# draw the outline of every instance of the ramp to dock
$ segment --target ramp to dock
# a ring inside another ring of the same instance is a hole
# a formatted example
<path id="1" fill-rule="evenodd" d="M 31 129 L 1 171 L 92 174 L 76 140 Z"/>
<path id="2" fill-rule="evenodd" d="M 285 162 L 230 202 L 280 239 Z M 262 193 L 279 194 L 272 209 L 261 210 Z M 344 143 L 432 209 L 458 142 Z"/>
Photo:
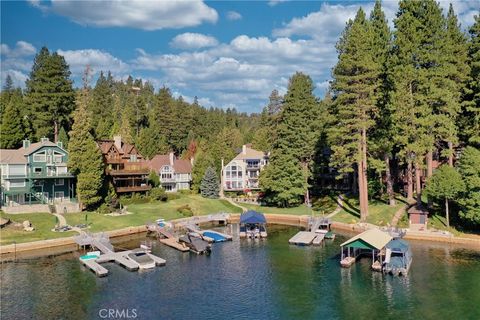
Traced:
<path id="1" fill-rule="evenodd" d="M 301 231 L 296 234 L 296 235 L 292 237 L 289 241 L 290 244 L 301 245 L 308 245 L 312 244 L 312 243 L 317 236 L 318 235 L 314 232 L 305 231 Z"/>
<path id="2" fill-rule="evenodd" d="M 178 242 L 176 238 L 167 238 L 163 239 L 160 239 L 159 241 L 164 244 L 171 247 L 176 249 L 182 252 L 188 252 L 189 250 L 189 248 L 185 245 L 181 243 Z"/>
<path id="3" fill-rule="evenodd" d="M 317 233 L 315 238 L 314 239 L 312 243 L 314 245 L 320 245 L 323 240 L 324 240 L 325 236 L 325 234 L 321 233 L 319 234 Z"/>

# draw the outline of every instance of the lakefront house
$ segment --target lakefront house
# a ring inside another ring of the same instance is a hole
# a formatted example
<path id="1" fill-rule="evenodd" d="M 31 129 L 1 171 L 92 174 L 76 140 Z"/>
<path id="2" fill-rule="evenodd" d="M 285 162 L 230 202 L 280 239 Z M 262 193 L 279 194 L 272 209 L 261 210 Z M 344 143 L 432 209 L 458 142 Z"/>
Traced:
<path id="1" fill-rule="evenodd" d="M 31 143 L 29 139 L 24 140 L 21 148 L 15 149 L 0 149 L 1 188 L 1 209 L 8 213 L 27 212 L 74 212 L 79 210 L 75 197 L 75 183 L 74 176 L 69 172 L 67 167 L 68 153 L 63 147 L 62 142 L 54 143 L 47 138 L 41 138 L 41 142 Z"/>
<path id="2" fill-rule="evenodd" d="M 181 190 L 189 190 L 192 180 L 192 164 L 193 160 L 188 160 L 178 159 L 172 151 L 167 155 L 157 155 L 149 161 L 149 167 L 158 174 L 162 188 L 168 192 L 175 192 Z"/>
<path id="3" fill-rule="evenodd" d="M 237 156 L 225 166 L 222 159 L 222 187 L 224 191 L 239 191 L 260 189 L 259 180 L 260 173 L 264 166 L 268 164 L 269 154 L 264 152 L 253 149 L 248 145 L 243 145 L 241 150 Z"/>
<path id="4" fill-rule="evenodd" d="M 134 145 L 122 141 L 122 137 L 118 135 L 112 140 L 99 140 L 97 143 L 101 151 L 104 165 L 106 178 L 109 179 L 117 194 L 125 194 L 135 192 L 146 192 L 152 188 L 148 183 L 149 168 L 148 163 L 138 151 Z"/>

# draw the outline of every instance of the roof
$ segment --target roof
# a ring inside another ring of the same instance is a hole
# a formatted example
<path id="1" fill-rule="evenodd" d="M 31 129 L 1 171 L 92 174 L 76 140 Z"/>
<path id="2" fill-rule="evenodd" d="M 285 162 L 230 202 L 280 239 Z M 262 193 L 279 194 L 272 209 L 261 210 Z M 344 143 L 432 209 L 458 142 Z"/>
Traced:
<path id="1" fill-rule="evenodd" d="M 250 210 L 240 215 L 240 223 L 250 224 L 265 223 L 266 223 L 266 221 L 265 217 L 262 213 L 252 210 Z"/>
<path id="2" fill-rule="evenodd" d="M 46 141 L 42 142 L 38 142 L 30 144 L 30 146 L 25 149 L 22 148 L 24 147 L 17 149 L 20 150 L 21 150 L 24 155 L 28 155 L 41 148 L 45 146 L 57 147 L 59 146 L 55 143 L 50 141 Z"/>
<path id="3" fill-rule="evenodd" d="M 427 208 L 425 206 L 421 205 L 414 205 L 408 209 L 408 214 L 413 214 L 411 213 L 420 214 L 427 214 L 429 213 Z"/>
<path id="4" fill-rule="evenodd" d="M 409 243 L 404 240 L 400 239 L 394 239 L 396 240 L 392 240 L 385 246 L 388 248 L 393 252 L 398 253 L 403 253 L 408 251 L 410 247 Z"/>
<path id="5" fill-rule="evenodd" d="M 170 159 L 169 155 L 157 155 L 151 159 L 148 163 L 149 167 L 157 172 L 161 170 L 162 167 L 168 165 L 170 166 Z M 191 173 L 192 171 L 192 166 L 189 160 L 184 160 L 173 157 L 173 168 L 176 173 Z"/>
<path id="6" fill-rule="evenodd" d="M 341 244 L 342 248 L 344 246 L 360 247 L 361 245 L 365 245 L 372 248 L 379 250 L 385 247 L 387 243 L 389 243 L 393 238 L 388 234 L 378 229 L 370 229 L 357 235 Z"/>
<path id="7" fill-rule="evenodd" d="M 1 149 L 0 152 L 0 163 L 5 164 L 26 164 L 28 159 L 24 156 L 23 152 L 23 148 L 21 149 Z"/>
<path id="8" fill-rule="evenodd" d="M 245 148 L 245 152 L 244 154 L 242 150 L 233 160 L 239 160 L 256 159 L 260 159 L 264 158 L 265 155 L 264 152 L 260 151 L 250 148 L 248 146 Z"/>

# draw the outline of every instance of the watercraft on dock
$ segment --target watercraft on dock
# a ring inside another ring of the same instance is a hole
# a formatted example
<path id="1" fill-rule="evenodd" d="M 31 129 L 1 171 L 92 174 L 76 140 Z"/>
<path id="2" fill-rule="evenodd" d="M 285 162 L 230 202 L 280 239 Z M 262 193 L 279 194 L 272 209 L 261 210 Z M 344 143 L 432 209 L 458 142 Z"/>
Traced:
<path id="1" fill-rule="evenodd" d="M 394 239 L 389 242 L 386 246 L 385 251 L 385 259 L 383 265 L 382 272 L 398 276 L 401 275 L 405 276 L 408 272 L 412 261 L 412 254 L 411 249 L 409 243 L 404 240 L 400 239 Z"/>
<path id="2" fill-rule="evenodd" d="M 186 235 L 182 236 L 179 238 L 179 242 L 184 243 L 189 249 L 191 251 L 198 254 L 210 254 L 211 252 L 211 244 L 206 241 L 199 238 L 197 238 L 187 233 Z"/>
<path id="3" fill-rule="evenodd" d="M 240 215 L 239 232 L 239 237 L 256 238 L 267 238 L 266 224 L 266 220 L 265 216 L 261 213 L 253 210 L 250 210 Z"/>

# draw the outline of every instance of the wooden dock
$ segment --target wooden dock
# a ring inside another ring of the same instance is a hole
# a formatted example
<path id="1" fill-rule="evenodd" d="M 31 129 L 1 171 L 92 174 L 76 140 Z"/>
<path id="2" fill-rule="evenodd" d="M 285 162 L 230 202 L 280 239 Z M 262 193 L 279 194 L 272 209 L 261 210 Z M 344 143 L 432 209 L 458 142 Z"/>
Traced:
<path id="1" fill-rule="evenodd" d="M 189 250 L 189 249 L 185 244 L 178 242 L 179 241 L 175 238 L 166 238 L 164 239 L 160 239 L 159 241 L 164 244 L 176 249 L 182 252 L 188 252 Z"/>
<path id="2" fill-rule="evenodd" d="M 314 245 L 320 245 L 324 239 L 325 238 L 325 234 L 321 233 L 316 233 L 316 237 L 314 239 L 312 243 Z"/>
<path id="3" fill-rule="evenodd" d="M 102 277 L 107 276 L 108 274 L 108 270 L 99 264 L 94 260 L 93 259 L 89 260 L 85 260 L 79 259 L 84 265 L 94 272 L 97 276 Z"/>

